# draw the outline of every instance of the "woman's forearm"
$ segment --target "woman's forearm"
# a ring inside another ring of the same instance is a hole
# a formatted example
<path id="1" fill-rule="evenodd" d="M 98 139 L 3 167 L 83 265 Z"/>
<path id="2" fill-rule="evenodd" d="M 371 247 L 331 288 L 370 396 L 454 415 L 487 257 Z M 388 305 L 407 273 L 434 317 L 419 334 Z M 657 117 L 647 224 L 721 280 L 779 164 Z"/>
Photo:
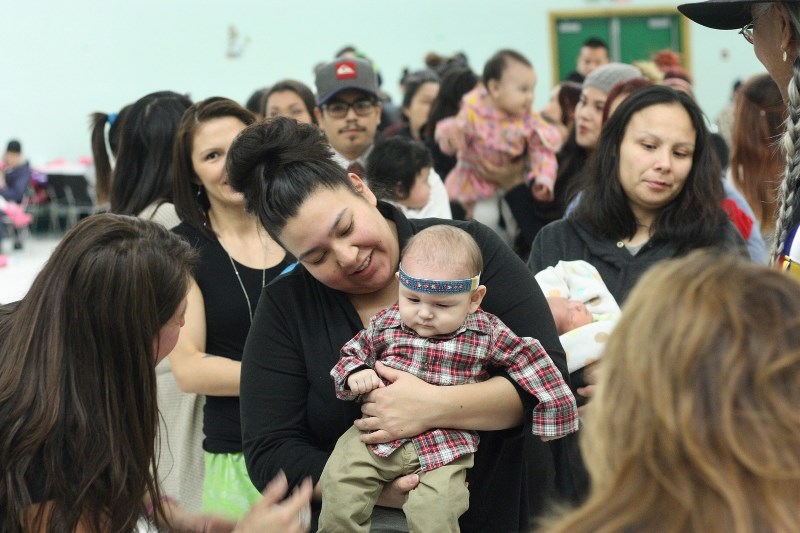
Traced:
<path id="1" fill-rule="evenodd" d="M 242 362 L 206 353 L 206 320 L 203 295 L 196 283 L 192 281 L 187 298 L 187 306 L 185 316 L 185 323 L 181 330 L 177 344 L 169 356 L 170 367 L 178 385 L 183 392 L 216 396 L 239 396 L 241 367 Z"/>
<path id="2" fill-rule="evenodd" d="M 180 363 L 172 362 L 172 370 L 179 387 L 183 392 L 215 396 L 225 396 L 238 397 L 240 393 L 241 362 L 226 358 L 197 352 L 192 355 L 170 355 L 171 362 L 180 359 Z"/>
<path id="3" fill-rule="evenodd" d="M 380 443 L 406 437 L 413 437 L 431 429 L 445 428 L 471 430 L 501 430 L 521 425 L 523 418 L 523 403 L 514 385 L 503 377 L 493 377 L 482 383 L 448 386 L 435 386 L 427 383 L 409 373 L 389 368 L 379 362 L 374 370 L 390 385 L 376 389 L 362 397 L 362 413 L 366 416 L 355 421 L 356 427 L 365 432 L 360 439 L 367 443 Z"/>
<path id="4" fill-rule="evenodd" d="M 523 404 L 514 385 L 503 377 L 496 376 L 480 383 L 436 388 L 436 392 L 430 398 L 431 405 L 427 412 L 431 413 L 425 423 L 431 428 L 445 428 L 488 431 L 508 429 L 523 424 Z"/>

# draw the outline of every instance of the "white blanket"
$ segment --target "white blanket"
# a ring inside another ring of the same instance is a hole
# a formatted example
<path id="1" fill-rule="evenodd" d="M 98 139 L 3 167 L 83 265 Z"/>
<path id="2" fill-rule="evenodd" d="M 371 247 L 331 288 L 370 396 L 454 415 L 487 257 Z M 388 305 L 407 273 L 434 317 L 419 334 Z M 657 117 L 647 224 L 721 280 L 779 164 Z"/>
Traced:
<path id="1" fill-rule="evenodd" d="M 620 308 L 595 268 L 586 261 L 577 261 L 561 261 L 554 267 L 549 267 L 536 274 L 535 277 L 546 297 L 561 297 L 571 300 L 578 300 L 584 303 L 593 316 L 593 322 L 562 334 L 560 340 L 566 352 L 568 366 L 570 374 L 599 358 L 610 333 L 620 317 Z"/>

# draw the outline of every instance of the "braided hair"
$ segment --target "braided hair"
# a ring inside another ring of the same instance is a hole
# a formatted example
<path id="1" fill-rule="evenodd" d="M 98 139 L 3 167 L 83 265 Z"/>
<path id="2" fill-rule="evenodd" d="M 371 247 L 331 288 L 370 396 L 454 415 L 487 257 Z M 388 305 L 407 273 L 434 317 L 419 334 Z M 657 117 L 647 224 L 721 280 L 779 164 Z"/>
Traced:
<path id="1" fill-rule="evenodd" d="M 781 255 L 789 233 L 794 224 L 798 221 L 800 195 L 796 194 L 800 186 L 800 50 L 792 66 L 793 74 L 787 90 L 787 115 L 786 130 L 783 140 L 783 146 L 786 153 L 786 168 L 784 177 L 779 188 L 774 245 L 771 255 L 773 262 Z M 796 4 L 784 4 L 790 16 L 795 36 L 800 36 L 800 10 Z"/>

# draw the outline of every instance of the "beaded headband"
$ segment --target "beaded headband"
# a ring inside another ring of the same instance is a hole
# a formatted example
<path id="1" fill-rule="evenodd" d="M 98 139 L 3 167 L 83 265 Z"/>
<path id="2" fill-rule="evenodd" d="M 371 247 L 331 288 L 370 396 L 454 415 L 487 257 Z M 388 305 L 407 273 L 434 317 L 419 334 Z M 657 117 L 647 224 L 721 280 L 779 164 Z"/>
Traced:
<path id="1" fill-rule="evenodd" d="M 480 281 L 480 273 L 470 279 L 454 280 L 432 280 L 416 278 L 409 276 L 400 265 L 399 268 L 399 280 L 401 284 L 407 288 L 416 292 L 421 292 L 435 294 L 457 294 L 470 292 L 478 288 Z"/>

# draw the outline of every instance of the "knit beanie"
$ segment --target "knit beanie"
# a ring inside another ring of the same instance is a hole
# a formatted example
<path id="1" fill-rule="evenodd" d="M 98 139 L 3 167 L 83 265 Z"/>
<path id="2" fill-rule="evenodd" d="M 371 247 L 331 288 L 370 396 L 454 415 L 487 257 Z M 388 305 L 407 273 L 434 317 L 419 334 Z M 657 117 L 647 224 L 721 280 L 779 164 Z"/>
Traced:
<path id="1" fill-rule="evenodd" d="M 596 88 L 607 95 L 616 84 L 627 81 L 634 78 L 642 77 L 641 71 L 637 68 L 631 65 L 622 63 L 610 63 L 597 68 L 587 75 L 582 86 L 583 88 L 590 87 Z"/>

